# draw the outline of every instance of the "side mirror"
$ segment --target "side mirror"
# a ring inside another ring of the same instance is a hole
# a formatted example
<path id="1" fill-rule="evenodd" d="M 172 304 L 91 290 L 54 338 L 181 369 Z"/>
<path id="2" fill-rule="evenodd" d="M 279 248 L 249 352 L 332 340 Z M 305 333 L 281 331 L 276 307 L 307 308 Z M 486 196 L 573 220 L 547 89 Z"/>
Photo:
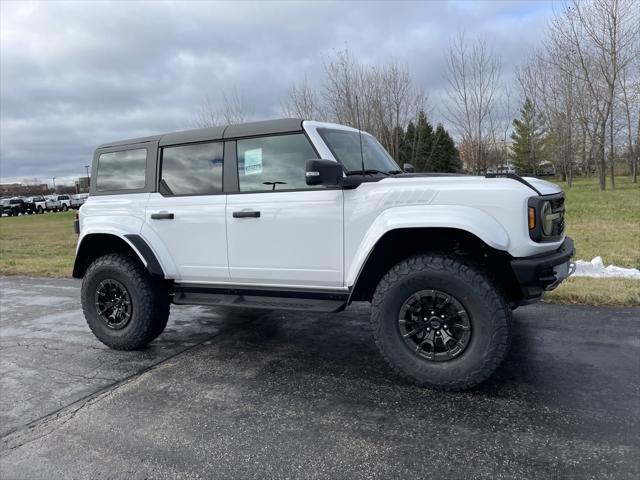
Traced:
<path id="1" fill-rule="evenodd" d="M 413 173 L 415 172 L 415 168 L 412 164 L 408 163 L 404 163 L 403 168 L 404 172 L 409 173 Z"/>
<path id="2" fill-rule="evenodd" d="M 306 184 L 311 186 L 320 185 L 340 185 L 343 175 L 343 170 L 342 165 L 332 160 L 318 159 L 306 160 L 305 176 Z"/>

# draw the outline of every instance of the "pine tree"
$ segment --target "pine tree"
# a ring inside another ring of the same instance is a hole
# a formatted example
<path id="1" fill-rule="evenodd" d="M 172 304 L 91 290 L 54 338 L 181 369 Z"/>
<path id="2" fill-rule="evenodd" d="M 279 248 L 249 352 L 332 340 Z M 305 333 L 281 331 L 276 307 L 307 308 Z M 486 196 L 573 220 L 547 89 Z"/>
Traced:
<path id="1" fill-rule="evenodd" d="M 425 112 L 421 110 L 418 115 L 418 119 L 416 129 L 416 138 L 414 144 L 414 164 L 416 171 L 420 172 L 431 171 L 432 167 L 430 160 L 433 143 L 433 128 L 428 120 Z"/>
<path id="2" fill-rule="evenodd" d="M 450 135 L 444 128 L 442 124 L 438 124 L 434 136 L 431 157 L 431 162 L 432 171 L 437 172 L 454 172 L 458 171 L 462 168 L 462 164 L 458 150 L 455 146 L 453 139 Z"/>
<path id="3" fill-rule="evenodd" d="M 543 134 L 538 117 L 535 111 L 534 106 L 530 99 L 527 97 L 520 111 L 522 118 L 513 120 L 514 131 L 511 137 L 514 142 L 511 148 L 512 151 L 510 157 L 518 172 L 522 174 L 536 174 L 538 166 L 543 159 L 542 149 L 543 143 Z"/>
<path id="4" fill-rule="evenodd" d="M 408 125 L 405 133 L 401 140 L 400 144 L 400 148 L 399 163 L 401 167 L 406 163 L 414 164 L 414 147 L 416 136 L 416 129 L 413 121 L 410 121 Z"/>

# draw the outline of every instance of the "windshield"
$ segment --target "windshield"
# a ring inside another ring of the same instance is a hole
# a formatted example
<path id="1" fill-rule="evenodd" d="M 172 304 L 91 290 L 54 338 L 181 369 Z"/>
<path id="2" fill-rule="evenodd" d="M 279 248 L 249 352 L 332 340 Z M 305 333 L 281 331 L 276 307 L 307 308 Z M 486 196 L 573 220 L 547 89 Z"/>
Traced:
<path id="1" fill-rule="evenodd" d="M 400 171 L 399 167 L 388 153 L 378 142 L 375 138 L 367 134 L 362 134 L 362 156 L 360 148 L 360 136 L 358 132 L 352 131 L 333 129 L 318 129 L 318 132 L 331 151 L 335 158 L 344 166 L 348 173 L 356 173 L 362 170 L 362 157 L 364 158 L 364 166 L 365 170 L 378 170 L 383 172 Z"/>

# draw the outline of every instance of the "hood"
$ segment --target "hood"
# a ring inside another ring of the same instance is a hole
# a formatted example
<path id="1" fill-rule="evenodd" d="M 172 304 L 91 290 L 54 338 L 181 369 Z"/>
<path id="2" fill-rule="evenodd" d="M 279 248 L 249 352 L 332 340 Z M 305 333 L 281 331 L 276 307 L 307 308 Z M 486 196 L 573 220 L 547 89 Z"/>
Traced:
<path id="1" fill-rule="evenodd" d="M 543 195 L 555 194 L 560 192 L 563 190 L 559 186 L 553 183 L 533 177 L 522 177 L 535 188 Z"/>

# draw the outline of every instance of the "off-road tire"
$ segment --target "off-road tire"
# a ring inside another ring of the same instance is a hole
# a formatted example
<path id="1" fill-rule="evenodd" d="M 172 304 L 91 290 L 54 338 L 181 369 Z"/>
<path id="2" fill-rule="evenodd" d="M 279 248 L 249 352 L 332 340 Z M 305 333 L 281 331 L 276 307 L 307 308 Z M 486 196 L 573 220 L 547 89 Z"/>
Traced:
<path id="1" fill-rule="evenodd" d="M 481 383 L 491 376 L 505 358 L 511 344 L 511 310 L 502 293 L 490 276 L 480 268 L 457 257 L 444 254 L 412 256 L 396 265 L 383 276 L 373 296 L 371 320 L 376 343 L 386 361 L 403 378 L 418 385 L 442 390 L 455 391 L 468 389 Z M 409 348 L 403 340 L 398 324 L 400 308 L 407 298 L 414 293 L 425 289 L 437 289 L 454 297 L 464 306 L 470 319 L 472 332 L 470 341 L 466 348 L 459 356 L 445 362 L 434 362 L 423 358 Z"/>
<path id="2" fill-rule="evenodd" d="M 151 277 L 137 258 L 123 254 L 108 254 L 97 259 L 91 264 L 84 275 L 81 292 L 82 308 L 87 322 L 91 330 L 100 341 L 111 348 L 118 350 L 132 350 L 141 349 L 160 335 L 166 327 L 169 315 L 169 296 L 165 285 L 160 281 Z M 110 329 L 104 321 L 100 319 L 94 300 L 95 292 L 100 282 L 106 279 L 113 279 L 122 284 L 127 290 L 131 298 L 132 312 L 131 318 L 126 326 L 119 330 Z"/>

